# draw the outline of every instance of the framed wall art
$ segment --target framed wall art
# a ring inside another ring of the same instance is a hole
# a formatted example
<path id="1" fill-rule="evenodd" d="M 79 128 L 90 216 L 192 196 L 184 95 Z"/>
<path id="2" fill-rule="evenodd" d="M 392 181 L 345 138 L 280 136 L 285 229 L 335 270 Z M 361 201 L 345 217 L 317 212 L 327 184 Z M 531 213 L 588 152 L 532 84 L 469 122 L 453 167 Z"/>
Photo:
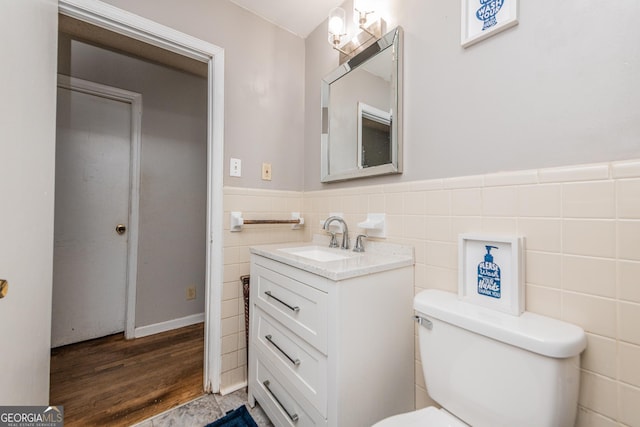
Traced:
<path id="1" fill-rule="evenodd" d="M 524 288 L 524 238 L 517 236 L 499 236 L 479 234 L 460 234 L 459 239 L 459 268 L 458 273 L 459 279 L 458 288 L 459 298 L 467 302 L 483 306 L 517 316 L 523 312 L 525 307 Z"/>
<path id="2" fill-rule="evenodd" d="M 518 0 L 462 0 L 461 25 L 461 43 L 464 48 L 487 38 L 499 32 L 518 24 Z"/>

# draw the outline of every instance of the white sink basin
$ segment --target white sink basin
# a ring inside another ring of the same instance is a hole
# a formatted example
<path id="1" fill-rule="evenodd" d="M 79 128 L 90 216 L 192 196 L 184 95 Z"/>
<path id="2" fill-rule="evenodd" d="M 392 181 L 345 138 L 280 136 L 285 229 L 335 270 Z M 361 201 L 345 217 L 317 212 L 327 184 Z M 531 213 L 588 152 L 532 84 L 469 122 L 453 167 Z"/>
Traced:
<path id="1" fill-rule="evenodd" d="M 332 249 L 316 246 L 303 246 L 305 247 L 287 248 L 278 249 L 281 251 L 320 262 L 326 262 L 342 260 L 355 256 L 345 251 L 340 251 L 336 249 Z"/>

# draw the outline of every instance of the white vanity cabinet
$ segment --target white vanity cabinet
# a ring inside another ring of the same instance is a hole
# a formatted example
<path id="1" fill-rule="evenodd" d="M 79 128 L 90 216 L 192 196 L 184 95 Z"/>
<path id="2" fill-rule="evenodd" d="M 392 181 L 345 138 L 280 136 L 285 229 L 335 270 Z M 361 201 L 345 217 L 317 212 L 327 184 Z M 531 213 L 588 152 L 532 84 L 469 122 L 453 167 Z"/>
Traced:
<path id="1" fill-rule="evenodd" d="M 385 417 L 414 409 L 414 329 L 412 317 L 413 279 L 413 259 L 408 265 L 339 279 L 330 279 L 332 273 L 324 274 L 321 264 L 311 265 L 313 273 L 287 262 L 286 257 L 278 260 L 255 253 L 251 254 L 250 331 L 248 374 L 249 403 L 253 406 L 257 400 L 275 426 L 339 426 L 348 427 L 369 426 Z"/>

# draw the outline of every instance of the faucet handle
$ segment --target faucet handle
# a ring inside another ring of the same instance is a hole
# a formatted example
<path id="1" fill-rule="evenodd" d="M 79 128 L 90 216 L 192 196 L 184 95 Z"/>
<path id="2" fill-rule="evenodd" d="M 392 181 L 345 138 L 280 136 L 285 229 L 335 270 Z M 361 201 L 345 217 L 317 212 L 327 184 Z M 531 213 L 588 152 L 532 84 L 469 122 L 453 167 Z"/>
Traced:
<path id="1" fill-rule="evenodd" d="M 369 236 L 361 234 L 356 237 L 356 242 L 353 251 L 356 252 L 365 252 L 364 246 L 362 240 L 362 238 L 366 238 Z"/>
<path id="2" fill-rule="evenodd" d="M 337 240 L 336 235 L 337 234 L 333 232 L 329 232 L 331 238 L 329 246 L 331 248 L 336 248 L 339 246 Z"/>

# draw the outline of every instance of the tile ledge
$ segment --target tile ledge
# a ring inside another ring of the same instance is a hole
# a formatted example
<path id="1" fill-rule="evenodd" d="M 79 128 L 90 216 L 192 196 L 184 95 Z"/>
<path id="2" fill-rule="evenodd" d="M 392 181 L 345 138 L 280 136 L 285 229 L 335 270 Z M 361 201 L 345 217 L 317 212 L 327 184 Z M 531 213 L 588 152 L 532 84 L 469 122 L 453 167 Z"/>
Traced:
<path id="1" fill-rule="evenodd" d="M 612 176 L 614 179 L 623 178 L 635 178 L 640 177 L 640 160 L 632 160 L 628 161 L 611 162 Z"/>
<path id="2" fill-rule="evenodd" d="M 552 168 L 538 169 L 538 177 L 539 183 L 566 182 L 588 181 L 597 180 L 605 180 L 610 178 L 610 163 L 602 163 L 598 164 L 592 164 Z"/>
<path id="3" fill-rule="evenodd" d="M 484 186 L 484 182 L 486 175 L 470 175 L 466 176 L 445 178 L 443 182 L 444 189 L 454 189 L 477 188 L 481 188 Z"/>
<path id="4" fill-rule="evenodd" d="M 534 184 L 538 183 L 538 174 L 537 170 L 521 170 L 523 171 L 502 172 L 492 173 L 485 175 L 485 179 L 484 181 L 485 187 L 493 187 L 504 186 L 521 185 Z"/>

